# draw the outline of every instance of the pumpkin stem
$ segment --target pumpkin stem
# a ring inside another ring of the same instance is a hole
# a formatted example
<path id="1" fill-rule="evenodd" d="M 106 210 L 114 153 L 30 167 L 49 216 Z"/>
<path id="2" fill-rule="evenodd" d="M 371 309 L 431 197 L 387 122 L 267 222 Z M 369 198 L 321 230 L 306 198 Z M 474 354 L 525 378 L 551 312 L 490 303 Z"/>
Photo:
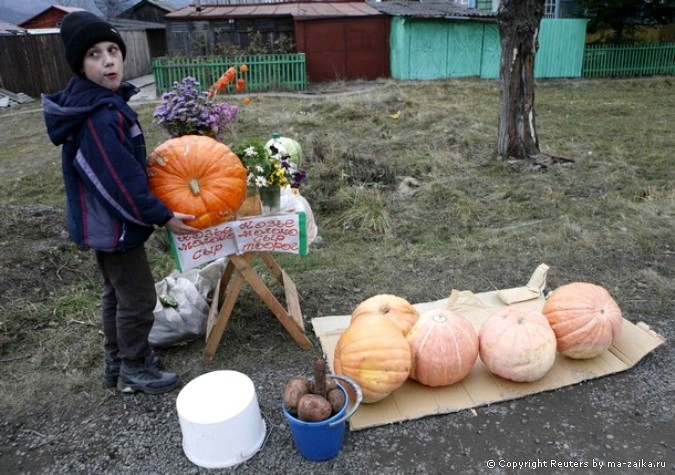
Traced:
<path id="1" fill-rule="evenodd" d="M 200 194 L 200 189 L 199 182 L 197 179 L 193 178 L 189 180 L 188 185 L 191 191 L 195 196 L 199 196 Z"/>

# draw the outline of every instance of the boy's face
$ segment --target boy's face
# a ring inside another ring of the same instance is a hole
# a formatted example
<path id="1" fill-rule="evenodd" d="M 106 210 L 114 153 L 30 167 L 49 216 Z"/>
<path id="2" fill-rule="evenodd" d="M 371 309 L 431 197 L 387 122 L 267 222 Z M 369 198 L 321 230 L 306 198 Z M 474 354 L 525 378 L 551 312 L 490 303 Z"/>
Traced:
<path id="1" fill-rule="evenodd" d="M 104 41 L 96 44 L 89 48 L 85 55 L 82 66 L 85 77 L 91 81 L 103 87 L 112 91 L 116 91 L 119 87 L 123 78 L 124 68 L 122 52 L 117 44 L 113 42 Z"/>

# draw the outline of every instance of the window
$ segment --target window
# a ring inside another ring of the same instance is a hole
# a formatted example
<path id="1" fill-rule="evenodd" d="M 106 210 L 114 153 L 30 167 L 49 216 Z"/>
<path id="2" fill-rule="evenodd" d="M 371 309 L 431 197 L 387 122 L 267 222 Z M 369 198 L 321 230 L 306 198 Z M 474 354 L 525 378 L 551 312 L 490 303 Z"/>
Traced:
<path id="1" fill-rule="evenodd" d="M 557 6 L 558 0 L 545 0 L 544 9 L 544 18 L 556 18 L 557 16 Z"/>
<path id="2" fill-rule="evenodd" d="M 545 0 L 544 7 L 544 18 L 559 18 L 560 4 L 561 0 Z M 488 4 L 492 4 L 492 11 L 497 11 L 500 1 L 498 0 L 493 2 L 492 0 L 470 0 L 471 2 L 475 4 L 475 8 L 482 9 L 490 9 L 486 8 Z M 455 3 L 465 3 L 469 0 L 454 0 Z"/>

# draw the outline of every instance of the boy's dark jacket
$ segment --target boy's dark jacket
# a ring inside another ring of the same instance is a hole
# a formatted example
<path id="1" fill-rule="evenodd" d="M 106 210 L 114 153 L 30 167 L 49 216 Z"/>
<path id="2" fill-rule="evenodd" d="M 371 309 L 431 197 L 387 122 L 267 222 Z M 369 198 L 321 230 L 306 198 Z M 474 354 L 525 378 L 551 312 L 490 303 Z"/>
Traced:
<path id="1" fill-rule="evenodd" d="M 139 90 L 129 83 L 123 83 L 117 92 L 110 91 L 84 78 L 74 77 L 64 90 L 52 95 L 42 95 L 42 102 L 48 134 L 54 145 L 62 145 L 62 168 L 66 191 L 68 228 L 71 237 L 80 247 L 106 252 L 123 252 L 144 243 L 152 233 L 155 225 L 164 225 L 174 214 L 149 191 L 146 168 L 146 153 L 144 137 L 135 112 L 127 103 L 128 99 Z"/>

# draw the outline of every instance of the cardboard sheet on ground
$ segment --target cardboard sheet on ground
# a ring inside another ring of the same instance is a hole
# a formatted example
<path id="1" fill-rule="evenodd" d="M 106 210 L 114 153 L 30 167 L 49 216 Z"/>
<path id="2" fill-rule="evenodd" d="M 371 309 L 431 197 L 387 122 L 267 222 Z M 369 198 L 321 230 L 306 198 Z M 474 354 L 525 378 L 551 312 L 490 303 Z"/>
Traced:
<path id="1" fill-rule="evenodd" d="M 410 379 L 384 400 L 370 404 L 362 404 L 349 421 L 350 430 L 358 430 L 438 414 L 450 413 L 498 402 L 520 398 L 525 396 L 574 384 L 629 369 L 666 340 L 643 323 L 633 324 L 625 318 L 621 336 L 605 353 L 588 360 L 573 360 L 558 354 L 553 367 L 543 379 L 532 383 L 514 383 L 490 374 L 478 359 L 471 373 L 463 380 L 447 387 L 433 388 L 422 385 Z M 509 301 L 513 305 L 523 305 L 541 309 L 545 301 L 538 288 L 541 283 L 541 265 L 527 286 L 483 293 L 453 290 L 449 298 L 432 302 L 413 304 L 420 313 L 437 308 L 449 308 L 460 312 L 472 322 L 477 330 L 494 309 L 505 305 Z M 339 338 L 350 322 L 350 315 L 320 317 L 312 320 L 313 328 L 322 345 L 332 372 L 334 348 Z M 545 283 L 545 265 L 542 282 Z"/>

